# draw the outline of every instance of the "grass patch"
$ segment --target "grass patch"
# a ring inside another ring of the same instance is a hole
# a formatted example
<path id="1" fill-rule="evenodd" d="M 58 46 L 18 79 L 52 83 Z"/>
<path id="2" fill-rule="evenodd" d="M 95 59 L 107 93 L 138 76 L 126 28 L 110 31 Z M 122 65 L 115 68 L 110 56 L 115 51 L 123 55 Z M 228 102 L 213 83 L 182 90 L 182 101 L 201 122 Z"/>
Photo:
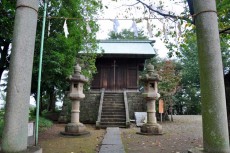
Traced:
<path id="1" fill-rule="evenodd" d="M 95 130 L 95 127 L 90 125 L 86 125 L 87 127 L 87 131 L 89 131 L 91 135 L 79 137 L 67 137 L 60 135 L 55 132 L 50 132 L 50 130 L 53 131 L 59 131 L 64 130 L 64 124 L 61 128 L 60 125 L 58 126 L 60 130 L 54 129 L 55 126 L 51 127 L 53 128 L 49 130 L 42 134 L 47 135 L 56 135 L 56 137 L 51 139 L 47 138 L 45 140 L 41 140 L 40 138 L 40 144 L 43 150 L 43 152 L 48 153 L 94 153 L 99 151 L 99 148 L 106 130 L 102 129 L 98 130 Z"/>

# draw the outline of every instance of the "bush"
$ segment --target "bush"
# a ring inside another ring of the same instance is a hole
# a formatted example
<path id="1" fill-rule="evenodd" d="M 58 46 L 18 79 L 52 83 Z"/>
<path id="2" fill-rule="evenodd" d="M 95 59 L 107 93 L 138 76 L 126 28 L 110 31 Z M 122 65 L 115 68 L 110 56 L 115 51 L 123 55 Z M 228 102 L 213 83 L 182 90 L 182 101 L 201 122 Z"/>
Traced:
<path id="1" fill-rule="evenodd" d="M 51 127 L 52 127 L 53 123 L 53 122 L 43 117 L 39 117 L 39 130 L 40 132 L 45 130 Z M 0 110 L 0 137 L 2 137 L 2 134 L 4 126 L 4 115 L 5 111 L 4 110 Z M 30 109 L 29 120 L 31 121 L 35 121 L 36 119 L 35 115 L 34 117 L 34 111 L 35 111 L 33 108 L 31 111 Z"/>
<path id="2" fill-rule="evenodd" d="M 53 122 L 43 117 L 39 117 L 39 131 L 43 131 L 51 127 L 52 127 L 53 123 Z"/>

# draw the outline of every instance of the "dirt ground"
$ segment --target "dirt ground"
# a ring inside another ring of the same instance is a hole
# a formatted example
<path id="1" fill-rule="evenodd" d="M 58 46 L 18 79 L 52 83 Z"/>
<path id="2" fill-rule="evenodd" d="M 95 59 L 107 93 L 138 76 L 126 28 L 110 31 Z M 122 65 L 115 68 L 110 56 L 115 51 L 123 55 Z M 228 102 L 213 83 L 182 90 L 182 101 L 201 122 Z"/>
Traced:
<path id="1" fill-rule="evenodd" d="M 136 134 L 136 132 L 140 132 L 140 128 L 138 128 L 134 126 L 129 129 L 122 129 L 122 139 L 125 149 L 126 153 L 187 153 L 190 148 L 198 147 L 202 147 L 202 121 L 201 116 L 195 115 L 178 116 L 180 115 L 176 116 L 173 116 L 174 121 L 173 122 L 167 121 L 169 122 L 159 123 L 162 125 L 164 134 L 162 135 L 149 136 Z"/>
<path id="2" fill-rule="evenodd" d="M 140 128 L 135 126 L 133 123 L 129 129 L 121 128 L 121 135 L 124 146 L 126 153 L 187 153 L 188 149 L 195 147 L 202 147 L 202 125 L 201 116 L 195 115 L 177 116 L 173 116 L 174 121 L 170 123 L 170 121 L 162 123 L 164 135 L 152 136 L 139 135 L 135 133 L 140 131 Z M 105 129 L 96 130 L 94 125 L 86 125 L 88 130 L 91 134 L 88 136 L 73 138 L 60 136 L 59 132 L 64 130 L 64 124 L 56 124 L 51 128 L 44 132 L 39 134 L 39 143 L 43 149 L 43 153 L 94 153 L 98 152 L 105 133 Z"/>

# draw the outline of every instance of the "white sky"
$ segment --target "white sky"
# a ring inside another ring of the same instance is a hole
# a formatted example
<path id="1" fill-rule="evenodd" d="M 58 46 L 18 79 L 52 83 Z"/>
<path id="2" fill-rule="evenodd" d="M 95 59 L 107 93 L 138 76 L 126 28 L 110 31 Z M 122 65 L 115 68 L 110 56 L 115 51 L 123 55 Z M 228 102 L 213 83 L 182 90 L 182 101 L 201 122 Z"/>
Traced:
<path id="1" fill-rule="evenodd" d="M 113 30 L 113 19 L 117 18 L 119 23 L 118 32 L 122 30 L 123 29 L 129 29 L 132 25 L 132 19 L 135 19 L 147 17 L 153 17 L 148 15 L 143 15 L 143 7 L 144 6 L 140 5 L 140 10 L 137 9 L 133 7 L 130 9 L 128 13 L 124 11 L 129 7 L 127 5 L 135 4 L 137 0 L 117 0 L 117 2 L 110 0 L 102 0 L 102 3 L 108 7 L 108 9 L 104 8 L 104 12 L 100 14 L 98 18 L 101 19 L 112 19 L 110 20 L 98 20 L 98 23 L 100 27 L 99 33 L 98 31 L 97 35 L 97 39 L 107 39 L 108 37 L 108 33 Z M 154 46 L 158 53 L 161 58 L 165 58 L 167 55 L 168 51 L 163 42 L 160 38 L 153 37 L 149 39 L 157 40 Z M 179 3 L 177 4 L 173 4 L 169 2 L 171 1 L 166 1 L 164 6 L 164 10 L 171 11 L 178 13 L 178 14 L 183 11 L 183 4 Z M 164 20 L 161 22 L 157 19 L 152 19 L 148 21 L 150 21 L 152 25 L 156 25 L 156 29 L 152 27 L 153 34 L 163 27 L 163 26 L 162 22 L 164 22 Z M 148 35 L 147 30 L 147 24 L 146 20 L 142 20 L 144 21 L 136 24 L 138 29 L 143 30 L 147 33 L 145 34 Z M 158 6 L 160 0 L 149 0 L 142 0 L 144 1 L 148 4 L 152 1 L 152 5 L 154 6 Z M 181 1 L 182 0 L 174 0 L 174 3 Z M 123 19 L 127 18 L 131 20 L 120 20 L 118 19 Z"/>

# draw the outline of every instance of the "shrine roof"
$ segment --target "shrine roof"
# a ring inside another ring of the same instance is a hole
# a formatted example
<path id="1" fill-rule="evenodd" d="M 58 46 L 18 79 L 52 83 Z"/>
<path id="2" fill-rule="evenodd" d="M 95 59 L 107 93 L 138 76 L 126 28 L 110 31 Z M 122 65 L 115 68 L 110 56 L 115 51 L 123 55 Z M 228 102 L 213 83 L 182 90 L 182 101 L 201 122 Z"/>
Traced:
<path id="1" fill-rule="evenodd" d="M 153 40 L 99 40 L 99 49 L 97 52 L 97 53 L 101 53 L 101 49 L 103 50 L 103 54 L 110 54 L 135 55 L 142 55 L 150 57 L 151 55 L 151 57 L 155 56 L 155 52 L 153 47 L 152 47 L 154 42 L 156 42 Z"/>

